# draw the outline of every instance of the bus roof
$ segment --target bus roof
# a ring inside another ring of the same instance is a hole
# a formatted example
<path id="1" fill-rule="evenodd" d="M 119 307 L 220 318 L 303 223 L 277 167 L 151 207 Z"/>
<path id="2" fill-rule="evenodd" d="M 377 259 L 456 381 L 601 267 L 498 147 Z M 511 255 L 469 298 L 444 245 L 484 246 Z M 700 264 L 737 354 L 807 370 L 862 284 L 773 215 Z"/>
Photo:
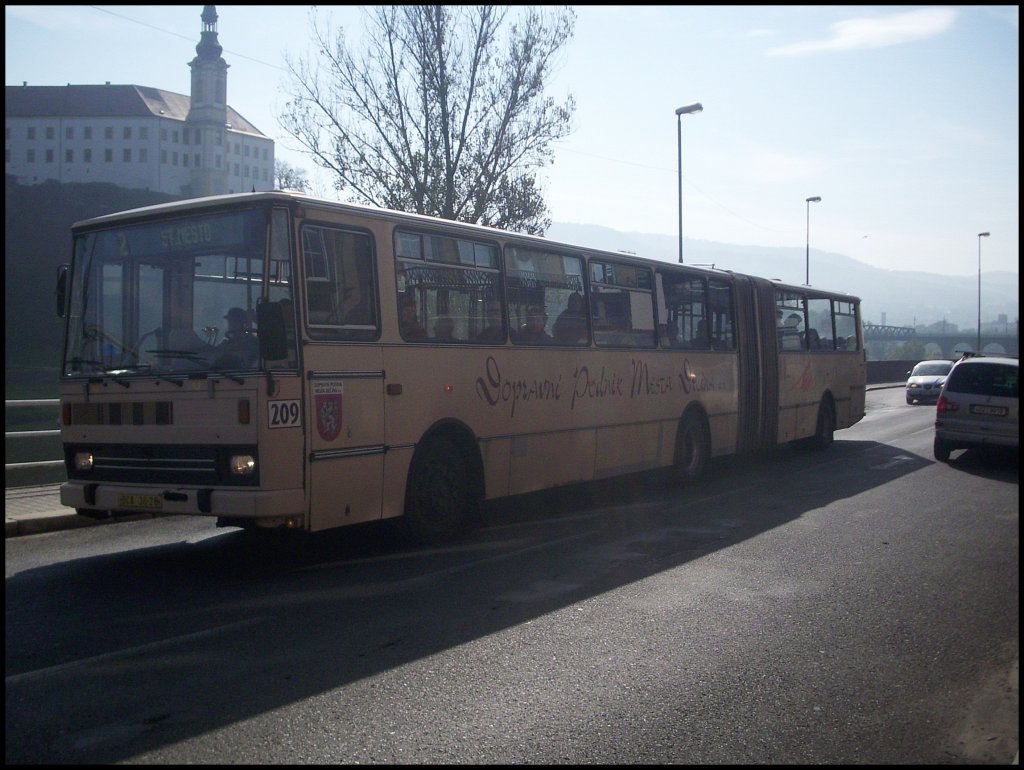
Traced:
<path id="1" fill-rule="evenodd" d="M 344 212 L 362 216 L 373 216 L 400 223 L 459 230 L 467 234 L 484 235 L 497 240 L 513 238 L 521 242 L 530 242 L 539 247 L 575 252 L 653 267 L 678 268 L 710 274 L 729 275 L 749 275 L 722 268 L 678 264 L 630 253 L 612 251 L 553 240 L 542 236 L 531 235 L 492 227 L 349 202 L 343 202 L 314 197 L 297 191 L 277 190 L 246 193 L 236 193 L 187 199 L 125 210 L 78 221 L 71 226 L 74 232 L 124 224 L 134 221 L 206 209 L 220 209 L 245 204 L 287 203 Z M 774 279 L 764 279 L 781 289 L 788 289 L 812 296 L 845 297 L 852 301 L 859 301 L 858 297 L 840 292 L 799 285 L 783 283 Z"/>

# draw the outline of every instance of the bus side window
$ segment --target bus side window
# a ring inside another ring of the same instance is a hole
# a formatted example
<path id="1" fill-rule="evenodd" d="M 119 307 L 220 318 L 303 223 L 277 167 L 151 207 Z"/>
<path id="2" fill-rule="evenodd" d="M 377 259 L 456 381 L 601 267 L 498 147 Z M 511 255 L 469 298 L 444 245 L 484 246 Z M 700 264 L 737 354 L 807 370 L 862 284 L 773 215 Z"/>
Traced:
<path id="1" fill-rule="evenodd" d="M 310 335 L 317 339 L 350 339 L 367 340 L 376 339 L 378 330 L 374 259 L 372 243 L 367 235 L 339 228 L 315 225 L 304 225 L 302 234 L 307 320 Z"/>

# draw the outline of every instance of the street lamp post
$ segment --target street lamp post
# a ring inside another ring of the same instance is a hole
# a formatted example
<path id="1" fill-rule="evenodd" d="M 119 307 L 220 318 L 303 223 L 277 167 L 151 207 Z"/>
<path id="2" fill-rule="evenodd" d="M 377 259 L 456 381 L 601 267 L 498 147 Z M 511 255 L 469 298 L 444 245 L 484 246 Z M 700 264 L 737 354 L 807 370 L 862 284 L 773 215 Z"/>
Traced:
<path id="1" fill-rule="evenodd" d="M 683 245 L 682 222 L 682 181 L 681 158 L 681 116 L 685 114 L 697 113 L 702 111 L 703 107 L 699 102 L 693 104 L 681 107 L 675 110 L 677 117 L 677 140 L 678 162 L 678 190 L 679 212 L 679 263 L 683 264 Z"/>
<path id="2" fill-rule="evenodd" d="M 978 303 L 977 326 L 977 341 L 976 352 L 981 353 L 981 238 L 990 236 L 990 232 L 982 232 L 978 234 Z"/>
<path id="3" fill-rule="evenodd" d="M 809 286 L 809 206 L 810 202 L 821 202 L 821 196 L 815 196 L 806 198 L 807 216 L 806 252 L 805 277 L 805 285 Z"/>

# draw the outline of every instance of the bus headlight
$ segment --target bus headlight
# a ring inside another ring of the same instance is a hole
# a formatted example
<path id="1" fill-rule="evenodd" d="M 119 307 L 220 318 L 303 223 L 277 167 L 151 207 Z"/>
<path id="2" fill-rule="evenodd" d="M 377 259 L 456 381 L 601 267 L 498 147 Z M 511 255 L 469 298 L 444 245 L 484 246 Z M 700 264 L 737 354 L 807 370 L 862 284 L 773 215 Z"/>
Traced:
<path id="1" fill-rule="evenodd" d="M 232 475 L 241 476 L 248 476 L 254 474 L 256 469 L 256 459 L 251 455 L 247 454 L 231 455 L 229 462 L 229 468 Z"/>
<path id="2" fill-rule="evenodd" d="M 77 452 L 74 456 L 74 467 L 76 471 L 88 472 L 92 470 L 94 463 L 94 455 L 90 452 Z"/>

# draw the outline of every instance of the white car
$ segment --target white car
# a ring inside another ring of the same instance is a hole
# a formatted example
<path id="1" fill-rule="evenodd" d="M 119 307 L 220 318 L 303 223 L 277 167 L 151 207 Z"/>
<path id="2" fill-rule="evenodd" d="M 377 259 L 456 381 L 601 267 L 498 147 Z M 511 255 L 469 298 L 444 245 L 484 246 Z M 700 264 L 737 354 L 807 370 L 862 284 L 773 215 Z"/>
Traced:
<path id="1" fill-rule="evenodd" d="M 910 405 L 915 403 L 936 403 L 941 388 L 954 362 L 951 360 L 937 359 L 921 361 L 908 373 L 908 379 L 906 385 L 906 403 Z"/>
<path id="2" fill-rule="evenodd" d="M 953 449 L 980 447 L 1002 447 L 1019 449 L 1019 361 L 1018 357 L 969 354 L 955 363 L 947 376 L 937 402 L 933 453 L 937 460 L 947 462 Z"/>

